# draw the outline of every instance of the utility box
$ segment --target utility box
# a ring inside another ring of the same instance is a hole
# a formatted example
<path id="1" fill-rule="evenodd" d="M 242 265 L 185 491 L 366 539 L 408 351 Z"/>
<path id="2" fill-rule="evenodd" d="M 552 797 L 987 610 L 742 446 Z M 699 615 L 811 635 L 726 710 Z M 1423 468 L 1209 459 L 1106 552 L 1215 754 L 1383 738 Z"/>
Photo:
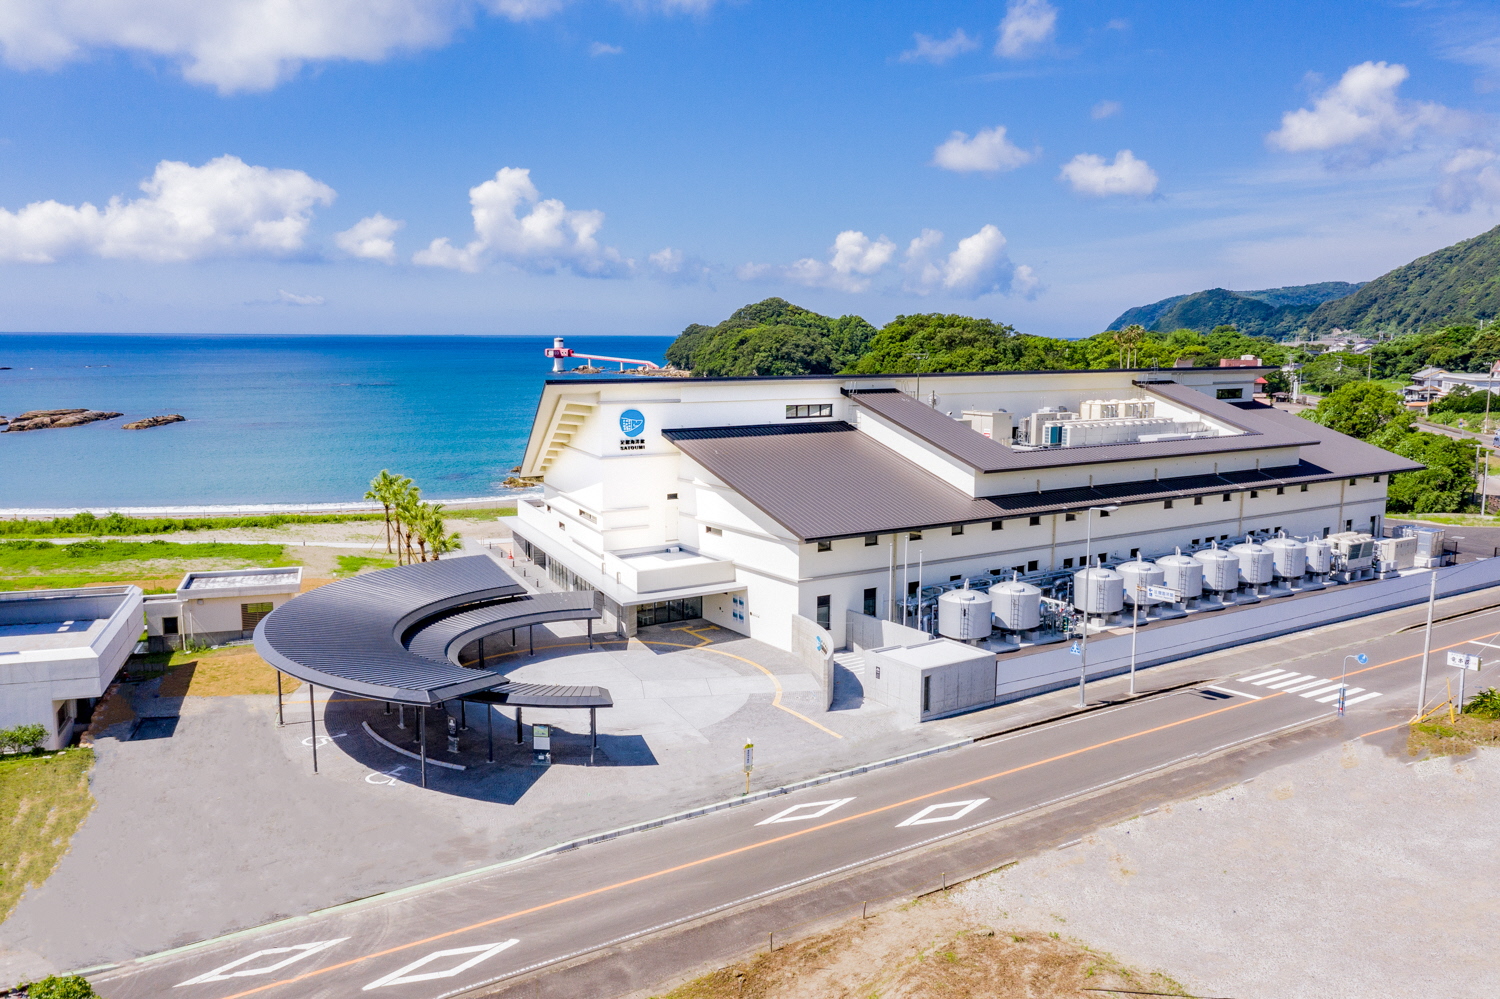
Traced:
<path id="1" fill-rule="evenodd" d="M 532 747 L 533 758 L 532 766 L 548 766 L 551 762 L 550 727 L 546 725 L 532 725 L 533 742 Z"/>
<path id="2" fill-rule="evenodd" d="M 982 410 L 964 410 L 962 416 L 962 421 L 968 424 L 974 430 L 989 438 L 1008 443 L 1012 440 L 1012 419 L 1011 414 L 1003 410 L 988 411 Z"/>
<path id="3" fill-rule="evenodd" d="M 1418 548 L 1418 538 L 1414 536 L 1378 539 L 1375 543 L 1379 560 L 1392 562 L 1397 570 L 1410 569 L 1414 567 Z"/>
<path id="4" fill-rule="evenodd" d="M 893 646 L 865 650 L 864 686 L 870 697 L 893 708 L 902 724 L 914 724 L 993 704 L 996 694 L 996 657 L 993 652 L 944 638 L 907 646 Z"/>

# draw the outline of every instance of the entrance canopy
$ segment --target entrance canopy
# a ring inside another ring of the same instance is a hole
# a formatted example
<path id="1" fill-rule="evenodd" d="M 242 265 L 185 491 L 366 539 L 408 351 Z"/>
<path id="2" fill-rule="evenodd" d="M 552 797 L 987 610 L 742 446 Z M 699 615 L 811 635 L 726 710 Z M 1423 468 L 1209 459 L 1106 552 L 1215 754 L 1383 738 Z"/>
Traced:
<path id="1" fill-rule="evenodd" d="M 469 643 L 492 634 L 551 622 L 599 619 L 592 591 L 530 594 L 486 554 L 415 564 L 359 575 L 306 592 L 270 613 L 254 630 L 255 650 L 273 667 L 307 683 L 366 698 L 425 706 L 486 691 L 502 694 L 514 687 L 506 702 L 534 706 L 530 698 L 543 699 L 548 707 L 607 707 L 608 693 L 598 688 L 508 684 L 500 671 L 459 666 L 459 651 Z"/>

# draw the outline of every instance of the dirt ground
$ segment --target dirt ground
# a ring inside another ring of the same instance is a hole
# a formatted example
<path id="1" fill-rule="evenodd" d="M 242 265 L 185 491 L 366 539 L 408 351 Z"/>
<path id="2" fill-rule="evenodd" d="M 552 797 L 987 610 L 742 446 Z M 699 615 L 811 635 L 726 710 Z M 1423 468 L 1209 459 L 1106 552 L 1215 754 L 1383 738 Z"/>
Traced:
<path id="1" fill-rule="evenodd" d="M 926 999 L 1094 999 L 1106 990 L 1117 989 L 1166 995 L 1185 995 L 1180 985 L 1164 974 L 1139 972 L 1052 929 L 990 924 L 941 895 L 929 897 L 785 946 L 694 980 L 666 993 L 661 999 Z"/>
<path id="2" fill-rule="evenodd" d="M 201 653 L 173 655 L 170 670 L 161 680 L 158 693 L 164 697 L 209 697 L 257 694 L 274 694 L 276 690 L 276 671 L 256 654 L 252 645 L 237 645 Z M 288 676 L 282 676 L 283 694 L 289 694 L 300 686 L 300 682 Z"/>

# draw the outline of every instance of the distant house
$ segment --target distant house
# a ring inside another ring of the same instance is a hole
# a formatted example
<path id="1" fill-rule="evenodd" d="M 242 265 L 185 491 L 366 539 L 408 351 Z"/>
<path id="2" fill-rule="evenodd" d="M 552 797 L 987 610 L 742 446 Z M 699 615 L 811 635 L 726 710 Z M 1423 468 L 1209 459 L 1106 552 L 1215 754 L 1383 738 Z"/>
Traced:
<path id="1" fill-rule="evenodd" d="M 149 651 L 158 652 L 181 647 L 185 638 L 201 644 L 214 645 L 251 638 L 260 620 L 300 592 L 302 567 L 191 572 L 187 573 L 173 594 L 146 595 L 144 603 Z"/>
<path id="2" fill-rule="evenodd" d="M 1435 367 L 1425 367 L 1412 375 L 1412 384 L 1404 388 L 1403 395 L 1407 404 L 1422 404 L 1444 396 L 1462 384 L 1473 391 L 1500 390 L 1500 376 L 1489 373 L 1458 373 Z"/>
<path id="3" fill-rule="evenodd" d="M 1260 357 L 1246 354 L 1237 359 L 1223 358 L 1219 360 L 1218 365 L 1221 368 L 1246 367 L 1263 367 Z"/>
<path id="4" fill-rule="evenodd" d="M 85 720 L 136 646 L 140 632 L 142 589 L 130 585 L 0 593 L 0 728 L 41 723 L 46 730 L 44 749 L 61 749 L 70 743 L 76 725 Z"/>

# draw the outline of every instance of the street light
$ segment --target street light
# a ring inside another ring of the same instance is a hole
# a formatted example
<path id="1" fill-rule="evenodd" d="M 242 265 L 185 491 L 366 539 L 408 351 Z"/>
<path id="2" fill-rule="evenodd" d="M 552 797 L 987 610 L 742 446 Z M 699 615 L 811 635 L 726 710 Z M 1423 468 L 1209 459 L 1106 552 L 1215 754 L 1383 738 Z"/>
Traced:
<path id="1" fill-rule="evenodd" d="M 1080 650 L 1081 659 L 1079 689 L 1079 708 L 1086 708 L 1086 681 L 1088 622 L 1090 600 L 1086 589 L 1083 602 L 1082 635 Z M 1117 504 L 1089 507 L 1086 513 L 1086 521 L 1085 568 L 1092 568 L 1091 540 L 1092 512 L 1110 513 L 1119 509 Z"/>
<path id="2" fill-rule="evenodd" d="M 1361 653 L 1356 655 L 1345 655 L 1341 671 L 1341 678 L 1338 690 L 1337 707 L 1337 713 L 1340 718 L 1345 715 L 1345 700 L 1347 687 L 1345 680 L 1347 673 L 1347 664 L 1350 659 L 1355 659 L 1358 664 L 1363 665 L 1368 662 L 1367 654 Z"/>

